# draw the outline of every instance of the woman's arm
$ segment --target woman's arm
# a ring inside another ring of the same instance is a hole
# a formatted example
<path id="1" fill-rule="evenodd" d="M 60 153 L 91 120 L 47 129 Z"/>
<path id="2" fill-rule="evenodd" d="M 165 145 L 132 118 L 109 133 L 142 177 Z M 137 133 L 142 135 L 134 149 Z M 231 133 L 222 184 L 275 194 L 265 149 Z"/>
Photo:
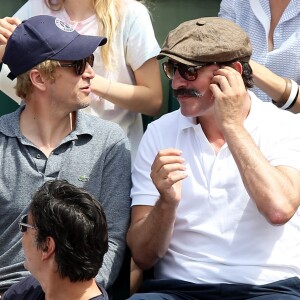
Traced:
<path id="1" fill-rule="evenodd" d="M 286 87 L 286 83 L 285 79 L 277 75 L 267 68 L 259 64 L 252 60 L 251 59 L 250 64 L 253 72 L 253 76 L 255 85 L 267 94 L 276 102 L 280 101 L 284 92 Z M 299 93 L 297 99 L 295 103 L 290 109 L 291 112 L 298 113 L 300 112 L 300 95 Z"/>
<path id="2" fill-rule="evenodd" d="M 133 111 L 153 116 L 157 115 L 160 111 L 162 103 L 162 91 L 161 80 L 158 62 L 157 62 L 156 58 L 151 58 L 144 63 L 141 67 L 137 69 L 134 73 L 136 80 L 136 85 L 126 84 L 117 82 L 113 82 L 105 78 L 98 75 L 92 80 L 92 90 L 95 94 L 108 100 L 120 107 Z"/>

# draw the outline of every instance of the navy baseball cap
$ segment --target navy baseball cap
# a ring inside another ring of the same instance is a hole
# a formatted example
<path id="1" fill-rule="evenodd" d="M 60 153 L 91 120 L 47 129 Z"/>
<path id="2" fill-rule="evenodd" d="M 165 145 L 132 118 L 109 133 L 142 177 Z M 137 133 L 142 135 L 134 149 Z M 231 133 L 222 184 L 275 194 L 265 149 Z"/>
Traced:
<path id="1" fill-rule="evenodd" d="M 19 75 L 24 73 L 44 61 L 49 60 L 61 60 L 72 61 L 84 59 L 93 53 L 97 47 L 106 44 L 107 40 L 106 37 L 82 35 L 75 31 L 72 26 L 57 18 L 46 15 L 40 15 L 27 19 L 18 25 L 11 36 L 8 40 L 2 62 L 8 65 L 11 72 L 6 76 L 12 80 Z"/>

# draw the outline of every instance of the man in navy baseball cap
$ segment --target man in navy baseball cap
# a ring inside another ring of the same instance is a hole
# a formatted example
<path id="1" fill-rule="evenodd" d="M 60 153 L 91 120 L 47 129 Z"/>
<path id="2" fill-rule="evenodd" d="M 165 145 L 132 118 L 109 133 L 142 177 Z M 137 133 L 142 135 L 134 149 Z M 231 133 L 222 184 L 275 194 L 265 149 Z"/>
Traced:
<path id="1" fill-rule="evenodd" d="M 10 69 L 10 78 L 16 78 L 16 94 L 23 99 L 23 104 L 15 111 L 0 117 L 0 205 L 1 209 L 0 224 L 0 296 L 12 285 L 30 274 L 24 267 L 24 256 L 18 224 L 20 217 L 28 212 L 31 195 L 46 181 L 54 179 L 63 179 L 76 186 L 84 189 L 100 202 L 106 215 L 108 227 L 108 251 L 104 257 L 103 264 L 95 278 L 97 283 L 106 289 L 111 287 L 121 268 L 123 255 L 126 248 L 126 236 L 130 214 L 131 160 L 128 140 L 120 126 L 114 123 L 103 120 L 98 117 L 86 114 L 81 110 L 90 104 L 91 83 L 95 75 L 93 68 L 93 54 L 99 45 L 104 45 L 107 39 L 102 37 L 80 35 L 69 25 L 54 17 L 41 15 L 31 18 L 18 25 L 8 40 L 3 59 Z M 47 245 L 40 251 L 25 256 L 26 265 L 30 271 L 39 269 L 41 264 L 46 263 L 44 253 Z M 32 228 L 23 233 L 27 242 L 36 235 L 36 230 Z M 30 290 L 38 284 L 35 280 L 29 280 L 30 285 L 26 284 L 21 286 Z M 49 277 L 43 273 L 40 277 L 35 275 L 35 271 L 31 273 L 38 279 L 49 283 Z M 64 288 L 60 291 L 64 299 L 70 299 Z M 79 243 L 77 247 L 91 247 L 84 243 Z M 16 299 L 23 299 L 18 292 Z M 68 233 L 77 234 L 76 230 Z"/>
<path id="2" fill-rule="evenodd" d="M 7 42 L 6 50 L 3 57 L 3 63 L 7 64 L 11 72 L 8 76 L 12 80 L 19 75 L 29 70 L 41 62 L 47 60 L 62 60 L 75 61 L 83 59 L 87 57 L 94 52 L 97 47 L 104 45 L 107 41 L 105 37 L 81 35 L 68 24 L 57 18 L 45 15 L 39 15 L 24 21 L 17 27 Z"/>

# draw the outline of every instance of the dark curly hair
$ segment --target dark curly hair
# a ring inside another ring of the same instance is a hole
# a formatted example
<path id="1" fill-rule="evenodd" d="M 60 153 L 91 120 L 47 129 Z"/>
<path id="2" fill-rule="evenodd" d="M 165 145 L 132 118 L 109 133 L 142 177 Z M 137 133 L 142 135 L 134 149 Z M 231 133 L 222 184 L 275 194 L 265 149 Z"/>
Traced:
<path id="1" fill-rule="evenodd" d="M 108 249 L 108 237 L 106 220 L 104 212 L 98 201 L 86 191 L 71 184 L 64 180 L 52 180 L 43 184 L 38 191 L 34 194 L 30 207 L 30 211 L 34 225 L 37 229 L 36 241 L 38 249 L 45 250 L 47 237 L 52 237 L 55 242 L 55 260 L 57 264 L 57 270 L 62 278 L 67 277 L 73 282 L 89 280 L 96 276 L 103 262 L 103 257 Z"/>
<path id="2" fill-rule="evenodd" d="M 248 61 L 249 59 L 244 60 L 240 59 L 242 60 L 236 60 L 228 62 L 220 63 L 217 64 L 226 65 L 230 66 L 233 63 L 237 61 L 238 61 L 241 63 L 242 67 L 242 74 L 241 74 L 244 84 L 246 88 L 251 88 L 254 86 L 253 75 L 252 69 Z"/>

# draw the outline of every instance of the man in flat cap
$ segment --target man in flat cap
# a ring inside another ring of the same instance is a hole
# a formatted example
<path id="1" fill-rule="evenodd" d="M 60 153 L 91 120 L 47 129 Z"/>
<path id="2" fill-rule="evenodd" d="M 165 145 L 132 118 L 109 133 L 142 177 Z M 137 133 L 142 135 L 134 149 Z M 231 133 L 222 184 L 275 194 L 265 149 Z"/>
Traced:
<path id="1" fill-rule="evenodd" d="M 133 169 L 132 208 L 132 217 L 127 239 L 134 261 L 144 270 L 153 268 L 154 280 L 145 281 L 140 292 L 129 299 L 225 299 L 229 300 L 248 299 L 300 299 L 300 216 L 298 208 L 300 203 L 300 121 L 298 116 L 261 101 L 247 89 L 252 86 L 252 73 L 248 63 L 251 55 L 251 45 L 245 32 L 237 25 L 225 19 L 210 17 L 185 22 L 169 33 L 158 58 L 168 58 L 163 64 L 165 73 L 172 81 L 172 87 L 180 105 L 180 109 L 164 116 L 149 125 L 141 143 Z"/>
<path id="2" fill-rule="evenodd" d="M 109 239 L 108 240 L 109 247 L 96 280 L 106 288 L 110 287 L 116 278 L 120 269 L 126 245 L 126 234 L 129 223 L 130 211 L 131 166 L 128 142 L 121 128 L 117 125 L 83 113 L 80 109 L 89 105 L 90 82 L 95 75 L 93 68 L 93 52 L 106 43 L 106 38 L 82 35 L 73 30 L 71 26 L 54 17 L 42 15 L 31 18 L 18 25 L 8 40 L 2 62 L 7 64 L 11 72 L 9 78 L 17 78 L 16 93 L 24 99 L 24 104 L 14 112 L 0 118 L 0 288 L 0 295 L 12 285 L 29 274 L 23 267 L 24 256 L 21 245 L 21 235 L 18 225 L 21 216 L 27 213 L 32 194 L 48 180 L 63 179 L 76 186 L 86 190 L 101 203 L 107 218 Z"/>

